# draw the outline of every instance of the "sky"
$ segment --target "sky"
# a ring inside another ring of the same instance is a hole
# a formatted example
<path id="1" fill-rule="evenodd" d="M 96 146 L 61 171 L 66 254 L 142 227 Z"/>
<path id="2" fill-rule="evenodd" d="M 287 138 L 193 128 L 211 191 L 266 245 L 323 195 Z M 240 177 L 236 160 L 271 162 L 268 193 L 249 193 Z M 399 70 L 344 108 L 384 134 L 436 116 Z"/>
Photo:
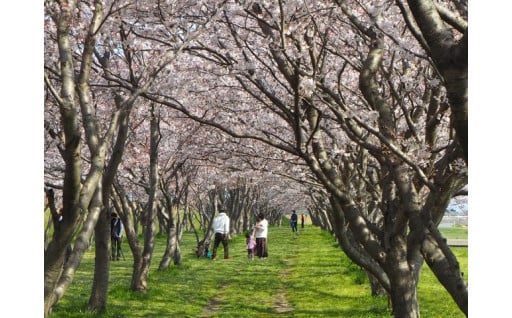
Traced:
<path id="1" fill-rule="evenodd" d="M 8 300 L 3 302 L 2 312 L 16 311 L 16 316 L 42 316 L 43 306 L 43 165 L 44 160 L 43 153 L 43 1 L 36 1 L 40 6 L 12 1 L 3 5 L 1 24 L 3 46 L 0 60 L 3 78 L 0 88 L 2 100 L 0 122 L 2 145 L 1 167 L 4 180 L 2 189 L 4 224 L 1 234 L 4 255 L 1 267 L 9 293 Z M 488 317 L 508 311 L 509 294 L 505 289 L 511 282 L 503 282 L 512 276 L 507 274 L 512 213 L 506 200 L 511 194 L 507 186 L 511 177 L 508 165 L 510 161 L 509 151 L 512 124 L 510 99 L 507 95 L 511 91 L 510 78 L 511 71 L 508 45 L 509 35 L 502 33 L 510 31 L 509 2 L 495 1 L 499 6 L 483 1 L 470 1 L 469 20 L 471 25 L 469 74 L 469 211 L 469 265 L 470 315 L 474 317 Z M 30 306 L 26 306 L 27 298 L 31 298 Z"/>

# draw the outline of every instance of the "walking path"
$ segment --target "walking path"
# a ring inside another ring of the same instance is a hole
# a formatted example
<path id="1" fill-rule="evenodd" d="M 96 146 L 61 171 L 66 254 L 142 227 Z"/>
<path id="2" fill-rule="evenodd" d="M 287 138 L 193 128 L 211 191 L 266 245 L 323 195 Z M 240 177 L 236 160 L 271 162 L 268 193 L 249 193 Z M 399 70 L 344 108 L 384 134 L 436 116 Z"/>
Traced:
<path id="1" fill-rule="evenodd" d="M 448 239 L 448 245 L 454 247 L 468 247 L 468 240 L 466 239 Z"/>

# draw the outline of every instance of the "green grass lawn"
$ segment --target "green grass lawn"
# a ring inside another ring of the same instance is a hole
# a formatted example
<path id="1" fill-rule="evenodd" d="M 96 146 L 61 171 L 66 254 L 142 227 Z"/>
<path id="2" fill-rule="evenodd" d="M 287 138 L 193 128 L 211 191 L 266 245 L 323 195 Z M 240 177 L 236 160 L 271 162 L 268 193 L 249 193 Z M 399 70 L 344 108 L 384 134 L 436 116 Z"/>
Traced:
<path id="1" fill-rule="evenodd" d="M 445 238 L 450 239 L 467 239 L 468 237 L 468 229 L 467 227 L 459 226 L 451 226 L 453 227 L 445 228 L 440 228 L 440 231 Z"/>
<path id="2" fill-rule="evenodd" d="M 193 252 L 195 243 L 193 234 L 185 234 L 182 245 L 183 263 L 181 267 L 172 266 L 168 271 L 156 271 L 163 252 L 165 237 L 158 238 L 148 285 L 150 290 L 145 294 L 134 293 L 129 290 L 131 276 L 131 257 L 127 244 L 123 245 L 126 260 L 111 263 L 110 287 L 107 312 L 102 315 L 84 312 L 91 289 L 94 254 L 92 250 L 86 253 L 71 287 L 55 307 L 50 317 L 352 317 L 391 317 L 385 297 L 373 298 L 365 275 L 340 250 L 332 236 L 316 227 L 307 226 L 295 236 L 287 226 L 269 228 L 269 258 L 264 260 L 256 259 L 252 262 L 246 258 L 245 239 L 242 235 L 232 239 L 230 243 L 230 254 L 234 259 L 212 261 L 205 258 L 196 258 Z M 464 317 L 448 294 L 437 281 L 428 268 L 424 265 L 418 291 L 422 317 Z M 467 248 L 453 248 L 456 254 L 467 279 Z M 218 254 L 223 255 L 221 246 Z"/>

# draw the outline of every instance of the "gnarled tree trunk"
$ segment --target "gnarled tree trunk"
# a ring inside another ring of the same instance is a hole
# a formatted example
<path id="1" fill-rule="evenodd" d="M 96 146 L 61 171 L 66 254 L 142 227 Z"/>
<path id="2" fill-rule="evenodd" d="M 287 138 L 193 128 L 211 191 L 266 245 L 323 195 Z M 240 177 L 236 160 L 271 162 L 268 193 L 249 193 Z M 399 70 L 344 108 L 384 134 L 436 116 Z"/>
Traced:
<path id="1" fill-rule="evenodd" d="M 159 119 L 158 119 L 153 105 L 151 109 L 150 142 L 150 175 L 149 196 L 147 206 L 147 210 L 144 235 L 144 247 L 140 264 L 134 264 L 134 270 L 132 276 L 131 290 L 145 293 L 147 290 L 147 280 L 153 255 L 156 234 L 155 223 L 156 214 L 157 212 L 156 199 L 158 180 L 158 146 L 161 137 L 159 131 Z"/>

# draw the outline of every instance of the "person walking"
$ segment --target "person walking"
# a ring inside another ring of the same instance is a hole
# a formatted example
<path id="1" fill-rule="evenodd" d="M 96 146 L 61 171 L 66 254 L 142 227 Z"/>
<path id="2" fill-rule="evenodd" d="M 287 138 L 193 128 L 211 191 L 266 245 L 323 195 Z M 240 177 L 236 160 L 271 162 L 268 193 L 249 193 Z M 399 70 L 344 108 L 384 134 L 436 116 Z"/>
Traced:
<path id="1" fill-rule="evenodd" d="M 261 259 L 266 259 L 268 256 L 267 233 L 268 235 L 268 222 L 265 218 L 263 213 L 259 213 L 257 217 L 257 221 L 254 227 L 254 235 L 256 239 L 256 255 Z"/>
<path id="2" fill-rule="evenodd" d="M 305 218 L 304 214 L 301 214 L 301 228 L 304 228 Z"/>
<path id="3" fill-rule="evenodd" d="M 297 226 L 298 218 L 295 210 L 292 210 L 292 214 L 290 219 L 290 223 L 292 230 L 292 232 L 297 232 Z"/>
<path id="4" fill-rule="evenodd" d="M 219 212 L 220 212 L 218 216 L 214 219 L 213 224 L 213 228 L 215 235 L 214 239 L 214 243 L 212 255 L 212 260 L 216 260 L 217 250 L 220 243 L 222 242 L 223 247 L 224 251 L 224 259 L 230 259 L 228 243 L 229 243 L 229 236 L 230 220 L 226 213 L 225 214 L 225 209 L 221 208 Z"/>
<path id="5" fill-rule="evenodd" d="M 123 232 L 123 225 L 121 220 L 118 216 L 115 212 L 111 214 L 111 247 L 112 251 L 111 258 L 114 261 L 119 260 L 122 254 L 121 247 Z"/>

